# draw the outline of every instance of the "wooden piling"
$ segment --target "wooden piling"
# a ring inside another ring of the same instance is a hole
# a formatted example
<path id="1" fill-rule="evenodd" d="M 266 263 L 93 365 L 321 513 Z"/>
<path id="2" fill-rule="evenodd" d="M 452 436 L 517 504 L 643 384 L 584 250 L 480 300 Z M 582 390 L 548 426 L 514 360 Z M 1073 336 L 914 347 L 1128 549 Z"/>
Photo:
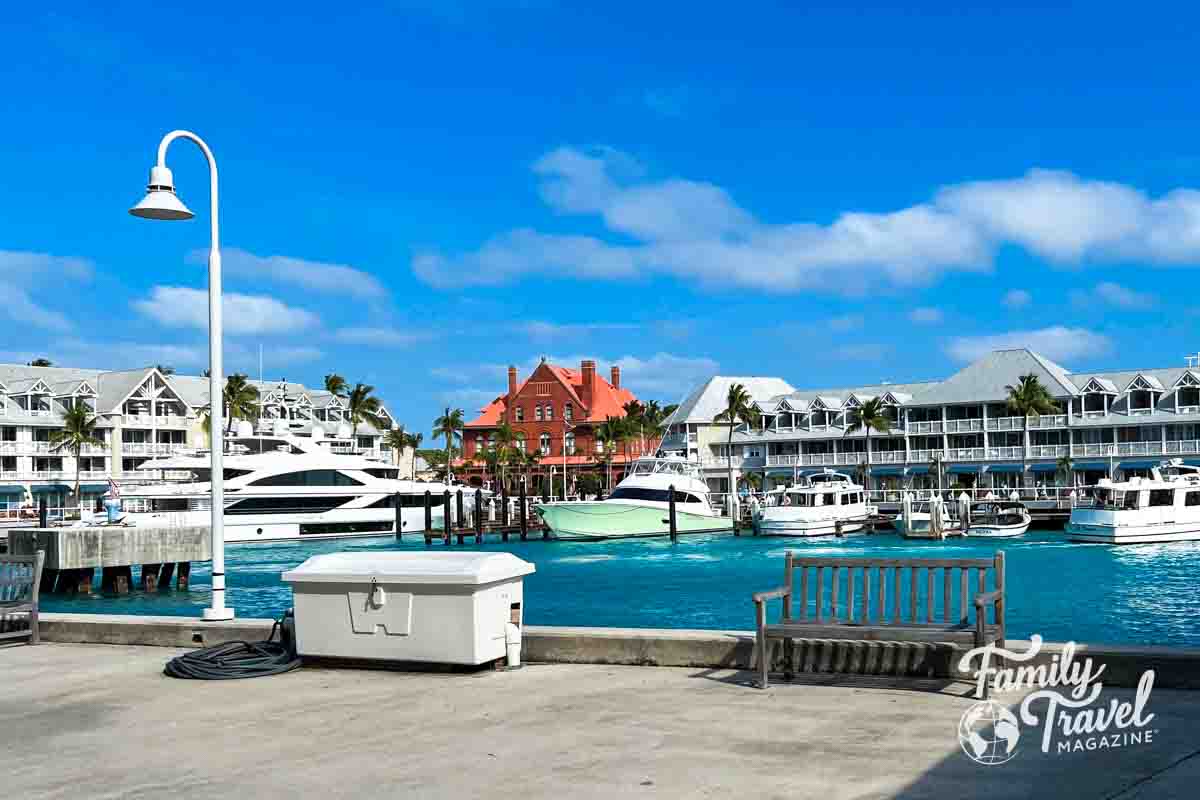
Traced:
<path id="1" fill-rule="evenodd" d="M 160 564 L 143 564 L 141 567 L 141 589 L 144 591 L 156 591 L 157 589 Z"/>
<path id="2" fill-rule="evenodd" d="M 466 528 L 466 519 L 464 513 L 464 501 L 462 488 L 459 488 L 456 493 L 457 528 Z"/>
<path id="3" fill-rule="evenodd" d="M 505 489 L 502 485 L 500 494 L 501 504 L 501 522 L 502 528 L 507 528 L 509 524 L 509 512 L 508 497 Z"/>
<path id="4" fill-rule="evenodd" d="M 170 588 L 171 581 L 174 575 L 176 566 L 174 562 L 168 562 L 161 565 L 158 580 L 158 586 L 161 588 Z"/>
<path id="5" fill-rule="evenodd" d="M 474 514 L 475 512 L 475 538 L 477 543 L 483 542 L 483 516 L 482 493 L 482 489 L 477 489 L 475 493 Z"/>
<path id="6" fill-rule="evenodd" d="M 669 499 L 668 517 L 669 531 L 672 543 L 677 543 L 678 535 L 677 527 L 676 500 L 675 485 L 671 484 L 668 489 Z"/>
<path id="7" fill-rule="evenodd" d="M 132 565 L 114 567 L 114 591 L 120 595 L 128 594 L 132 584 Z"/>
<path id="8" fill-rule="evenodd" d="M 424 494 L 424 539 L 427 546 L 431 544 L 432 540 L 432 500 L 430 490 L 426 490 Z"/>
<path id="9" fill-rule="evenodd" d="M 526 513 L 526 489 L 524 480 L 520 482 L 519 505 L 518 513 L 519 517 L 520 535 L 521 541 L 526 541 L 528 532 Z"/>
<path id="10" fill-rule="evenodd" d="M 191 562 L 178 562 L 177 567 L 177 573 L 176 584 L 178 589 L 183 590 L 187 590 L 190 579 L 190 572 Z"/>
<path id="11" fill-rule="evenodd" d="M 395 536 L 397 541 L 402 541 L 403 523 L 403 515 L 402 496 L 400 493 L 396 493 L 393 498 L 395 514 Z"/>
<path id="12" fill-rule="evenodd" d="M 446 545 L 451 545 L 451 533 L 453 521 L 451 507 L 451 497 L 449 489 L 445 489 L 443 499 L 444 523 L 444 541 Z"/>
<path id="13" fill-rule="evenodd" d="M 44 529 L 48 527 L 48 513 L 47 500 L 43 494 L 39 499 L 39 528 Z"/>

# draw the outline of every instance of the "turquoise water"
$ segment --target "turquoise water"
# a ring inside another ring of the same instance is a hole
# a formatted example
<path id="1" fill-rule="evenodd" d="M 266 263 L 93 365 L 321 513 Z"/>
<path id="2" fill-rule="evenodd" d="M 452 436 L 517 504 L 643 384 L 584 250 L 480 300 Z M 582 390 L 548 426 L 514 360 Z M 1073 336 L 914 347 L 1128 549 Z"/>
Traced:
<path id="1" fill-rule="evenodd" d="M 1009 635 L 1020 639 L 1039 632 L 1046 640 L 1200 646 L 1200 542 L 1116 547 L 1067 543 L 1060 531 L 1032 531 L 1023 539 L 996 542 L 952 540 L 940 543 L 908 542 L 892 534 L 809 540 L 723 535 L 686 537 L 673 546 L 666 538 L 597 542 L 496 542 L 455 549 L 506 550 L 536 564 L 537 572 L 526 579 L 526 620 L 528 624 L 588 626 L 751 629 L 755 619 L 750 593 L 781 584 L 784 552 L 788 547 L 815 555 L 990 557 L 998 547 L 1006 551 Z M 398 545 L 391 536 L 367 539 L 231 545 L 226 550 L 230 602 L 240 617 L 275 617 L 291 605 L 291 589 L 278 580 L 281 572 L 318 553 L 426 548 L 418 539 Z M 207 603 L 210 577 L 207 563 L 195 565 L 190 591 L 47 599 L 46 610 L 122 614 L 197 615 Z"/>

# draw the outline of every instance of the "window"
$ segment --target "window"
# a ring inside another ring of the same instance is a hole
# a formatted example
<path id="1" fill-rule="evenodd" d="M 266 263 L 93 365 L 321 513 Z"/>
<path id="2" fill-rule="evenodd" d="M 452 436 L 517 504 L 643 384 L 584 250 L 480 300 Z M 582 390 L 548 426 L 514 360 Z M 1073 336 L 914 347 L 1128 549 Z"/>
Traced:
<path id="1" fill-rule="evenodd" d="M 573 420 L 573 404 L 569 402 L 564 405 L 564 419 L 569 420 L 567 421 Z"/>
<path id="2" fill-rule="evenodd" d="M 625 499 L 664 502 L 670 502 L 669 490 L 662 490 L 627 487 L 619 487 L 613 491 L 609 499 Z M 700 498 L 692 494 L 675 490 L 675 501 L 679 503 L 698 503 L 702 502 Z"/>
<path id="3" fill-rule="evenodd" d="M 1154 507 L 1173 506 L 1174 502 L 1174 490 L 1170 489 L 1157 489 L 1149 491 L 1149 507 Z"/>
<path id="4" fill-rule="evenodd" d="M 4 441 L 15 442 L 17 439 L 17 431 L 16 427 L 7 426 L 0 428 L 0 441 Z"/>
<path id="5" fill-rule="evenodd" d="M 545 404 L 544 414 L 544 418 L 547 422 L 554 419 L 553 408 L 552 404 Z"/>
<path id="6" fill-rule="evenodd" d="M 534 408 L 536 421 L 542 421 L 543 418 L 542 413 L 542 406 L 539 404 L 535 404 Z"/>
<path id="7" fill-rule="evenodd" d="M 1128 510 L 1133 510 L 1139 508 L 1139 498 L 1140 492 L 1134 491 L 1125 492 L 1124 503 L 1124 508 Z"/>
<path id="8" fill-rule="evenodd" d="M 288 473 L 267 477 L 251 482 L 249 486 L 362 486 L 361 482 L 336 470 L 310 470 L 298 472 Z"/>
<path id="9" fill-rule="evenodd" d="M 1192 507 L 1200 506 L 1200 490 L 1193 490 L 1187 492 L 1185 496 L 1185 506 Z"/>
<path id="10" fill-rule="evenodd" d="M 401 508 L 424 508 L 425 502 L 424 495 L 412 494 L 399 494 L 400 502 Z M 370 504 L 369 508 L 396 508 L 395 502 L 397 495 L 386 495 Z M 443 501 L 441 495 L 435 498 L 431 496 L 431 506 L 440 507 Z"/>
<path id="11" fill-rule="evenodd" d="M 320 513 L 334 509 L 355 498 L 351 496 L 292 496 L 273 498 L 242 498 L 226 508 L 226 515 L 243 514 L 313 513 Z"/>
<path id="12" fill-rule="evenodd" d="M 550 452 L 550 448 L 551 438 L 549 433 L 543 432 L 539 438 L 539 444 L 542 455 L 548 455 Z"/>
<path id="13" fill-rule="evenodd" d="M 575 436 L 574 432 L 567 432 L 564 438 L 564 445 L 568 455 L 575 455 Z"/>
<path id="14" fill-rule="evenodd" d="M 398 469 L 368 469 L 364 472 L 374 477 L 384 479 L 397 479 L 399 474 Z"/>
<path id="15" fill-rule="evenodd" d="M 514 409 L 514 418 L 516 422 L 523 422 L 524 420 L 523 406 L 518 405 Z"/>
<path id="16" fill-rule="evenodd" d="M 477 435 L 475 439 L 475 453 L 482 453 L 484 449 L 484 437 L 481 435 Z"/>
<path id="17" fill-rule="evenodd" d="M 517 449 L 521 452 L 525 452 L 526 448 L 526 438 L 524 433 L 517 433 L 515 439 L 515 445 Z"/>

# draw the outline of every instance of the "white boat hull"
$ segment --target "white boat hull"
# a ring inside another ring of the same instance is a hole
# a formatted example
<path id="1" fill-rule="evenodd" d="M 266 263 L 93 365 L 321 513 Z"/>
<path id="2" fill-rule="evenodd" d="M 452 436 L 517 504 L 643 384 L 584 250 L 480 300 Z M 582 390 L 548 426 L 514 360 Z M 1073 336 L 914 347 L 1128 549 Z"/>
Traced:
<path id="1" fill-rule="evenodd" d="M 1112 544 L 1141 544 L 1194 541 L 1200 541 L 1200 524 L 1193 522 L 1185 523 L 1161 523 L 1136 526 L 1113 526 L 1072 523 L 1067 523 L 1066 532 L 1070 540 L 1077 542 Z"/>
<path id="2" fill-rule="evenodd" d="M 754 522 L 760 533 L 765 535 L 794 536 L 801 537 L 835 535 L 839 532 L 839 521 L 841 533 L 851 533 L 860 531 L 865 527 L 866 517 L 849 518 L 841 520 L 826 519 L 820 520 L 795 520 L 760 517 Z"/>
<path id="3" fill-rule="evenodd" d="M 555 539 L 603 539 L 660 536 L 669 535 L 669 505 L 665 503 L 606 500 L 590 502 L 574 502 L 539 504 L 535 507 Z M 707 533 L 728 532 L 733 529 L 730 518 L 684 510 L 686 504 L 676 504 L 676 528 L 678 533 Z"/>
<path id="4" fill-rule="evenodd" d="M 393 509 L 349 509 L 310 514 L 226 514 L 223 521 L 225 543 L 251 543 L 322 539 L 374 537 L 395 534 L 395 515 Z M 208 527 L 211 521 L 209 510 L 195 511 L 127 513 L 124 522 L 140 527 Z M 424 533 L 424 508 L 404 508 L 402 512 L 402 532 Z M 438 531 L 445 525 L 441 506 L 432 508 L 433 530 Z"/>
<path id="5" fill-rule="evenodd" d="M 1016 525 L 971 525 L 967 532 L 967 536 L 981 538 L 1013 538 L 1025 535 L 1031 523 L 1027 521 Z"/>

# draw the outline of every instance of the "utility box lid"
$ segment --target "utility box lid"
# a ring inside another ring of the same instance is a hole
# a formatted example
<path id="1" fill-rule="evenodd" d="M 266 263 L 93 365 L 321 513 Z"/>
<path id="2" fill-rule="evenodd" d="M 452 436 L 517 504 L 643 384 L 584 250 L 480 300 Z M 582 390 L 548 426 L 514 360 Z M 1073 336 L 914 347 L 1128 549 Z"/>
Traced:
<path id="1" fill-rule="evenodd" d="M 283 573 L 282 580 L 291 583 L 323 582 L 336 583 L 369 581 L 374 579 L 391 583 L 461 585 L 481 585 L 520 577 L 535 572 L 535 565 L 508 553 L 466 552 L 435 553 L 419 552 L 344 552 L 313 556 L 294 569 Z"/>

